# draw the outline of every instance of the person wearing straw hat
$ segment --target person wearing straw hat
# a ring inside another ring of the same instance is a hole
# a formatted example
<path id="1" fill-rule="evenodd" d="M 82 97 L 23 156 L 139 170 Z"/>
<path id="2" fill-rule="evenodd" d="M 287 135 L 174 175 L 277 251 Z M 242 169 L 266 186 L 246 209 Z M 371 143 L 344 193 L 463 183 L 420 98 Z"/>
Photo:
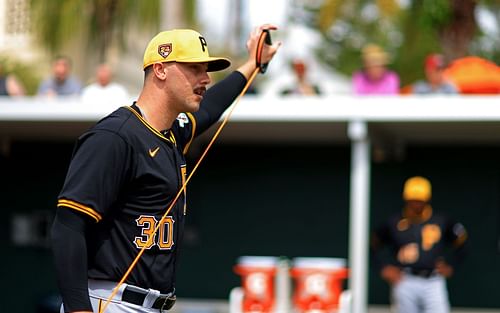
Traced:
<path id="1" fill-rule="evenodd" d="M 398 74 L 388 69 L 387 66 L 389 63 L 389 55 L 380 46 L 373 44 L 367 44 L 362 50 L 363 69 L 354 73 L 352 79 L 353 92 L 358 95 L 391 95 L 398 94 L 400 85 Z"/>
<path id="2" fill-rule="evenodd" d="M 463 225 L 442 214 L 435 214 L 430 203 L 432 194 L 430 180 L 419 175 L 406 180 L 403 189 L 404 208 L 402 212 L 395 214 L 373 232 L 371 244 L 372 254 L 376 268 L 380 270 L 381 276 L 392 288 L 391 299 L 395 313 L 448 313 L 450 309 L 446 284 L 446 279 L 452 276 L 457 265 L 461 263 L 465 256 L 467 233 Z M 389 248 L 393 254 L 391 258 L 386 258 L 384 248 Z M 445 251 L 450 248 L 454 251 L 450 257 Z"/>
<path id="3" fill-rule="evenodd" d="M 63 300 L 61 312 L 162 312 L 171 308 L 175 301 L 175 274 L 187 211 L 185 186 L 187 173 L 185 156 L 194 138 L 218 121 L 222 114 L 245 88 L 257 72 L 258 62 L 268 63 L 277 51 L 281 43 L 262 45 L 261 35 L 277 26 L 265 24 L 255 29 L 247 40 L 248 60 L 212 88 L 207 87 L 211 82 L 208 72 L 219 71 L 229 67 L 231 62 L 227 58 L 209 56 L 207 39 L 194 30 L 180 29 L 161 32 L 153 38 L 146 47 L 143 60 L 144 82 L 142 90 L 134 104 L 116 110 L 78 138 L 65 181 L 57 200 L 57 212 L 51 233 L 58 284 Z"/>

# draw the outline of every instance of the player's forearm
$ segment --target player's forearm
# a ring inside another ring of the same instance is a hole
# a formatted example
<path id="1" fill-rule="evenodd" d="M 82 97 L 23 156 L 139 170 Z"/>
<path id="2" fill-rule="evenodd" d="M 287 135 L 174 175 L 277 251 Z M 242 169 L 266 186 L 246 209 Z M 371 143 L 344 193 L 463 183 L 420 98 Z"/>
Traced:
<path id="1" fill-rule="evenodd" d="M 71 212 L 67 208 L 59 209 L 52 228 L 52 244 L 57 276 L 58 285 L 62 296 L 65 312 L 92 311 L 92 307 L 90 303 L 88 291 L 87 264 L 87 254 L 84 228 L 85 223 L 83 219 L 78 223 L 79 217 Z"/>
<path id="2" fill-rule="evenodd" d="M 460 267 L 464 261 L 467 255 L 467 243 L 465 243 L 458 247 L 456 247 L 451 257 L 451 258 L 448 259 L 448 263 L 455 269 Z"/>
<path id="3" fill-rule="evenodd" d="M 208 89 L 201 104 L 199 111 L 194 114 L 196 118 L 197 125 L 196 130 L 196 135 L 200 134 L 214 123 L 218 121 L 223 112 L 230 106 L 242 90 L 247 81 L 242 73 L 235 71 L 212 87 Z"/>
<path id="4" fill-rule="evenodd" d="M 247 61 L 240 66 L 237 70 L 239 72 L 245 77 L 247 81 L 248 81 L 254 71 L 255 71 L 256 67 L 256 61 L 252 59 L 248 59 Z"/>

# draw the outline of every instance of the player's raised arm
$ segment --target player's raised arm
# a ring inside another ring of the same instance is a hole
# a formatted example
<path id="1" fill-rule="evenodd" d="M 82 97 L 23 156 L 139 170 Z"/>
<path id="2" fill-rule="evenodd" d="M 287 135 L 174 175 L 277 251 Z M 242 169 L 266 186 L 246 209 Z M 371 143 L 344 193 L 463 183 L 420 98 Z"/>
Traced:
<path id="1" fill-rule="evenodd" d="M 248 52 L 248 57 L 246 61 L 237 68 L 237 70 L 207 90 L 202 101 L 199 111 L 193 114 L 196 125 L 196 131 L 195 136 L 200 134 L 214 123 L 218 121 L 223 112 L 230 106 L 243 89 L 248 80 L 252 74 L 257 68 L 257 46 L 263 30 L 276 30 L 277 26 L 270 24 L 264 24 L 254 29 L 250 34 L 246 43 Z M 264 44 L 261 53 L 260 59 L 262 64 L 270 62 L 278 50 L 282 42 L 277 42 L 271 45 Z"/>

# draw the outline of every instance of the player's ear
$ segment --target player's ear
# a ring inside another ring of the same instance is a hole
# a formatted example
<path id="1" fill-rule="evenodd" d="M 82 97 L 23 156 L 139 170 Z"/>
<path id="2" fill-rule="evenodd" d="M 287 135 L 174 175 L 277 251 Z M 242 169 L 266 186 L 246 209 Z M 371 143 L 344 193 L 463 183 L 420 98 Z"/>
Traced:
<path id="1" fill-rule="evenodd" d="M 167 77 L 167 68 L 165 63 L 154 63 L 152 69 L 154 74 L 157 78 L 161 80 L 165 80 Z"/>

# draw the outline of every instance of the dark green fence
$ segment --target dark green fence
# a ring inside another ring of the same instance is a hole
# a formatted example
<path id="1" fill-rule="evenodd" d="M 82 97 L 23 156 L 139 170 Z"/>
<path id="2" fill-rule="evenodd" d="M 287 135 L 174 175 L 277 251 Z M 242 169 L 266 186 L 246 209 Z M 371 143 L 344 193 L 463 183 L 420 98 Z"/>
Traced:
<path id="1" fill-rule="evenodd" d="M 180 297 L 226 299 L 231 288 L 240 284 L 239 277 L 231 270 L 240 255 L 298 256 L 348 257 L 350 148 L 345 146 L 300 145 L 296 146 L 250 145 L 215 145 L 188 188 L 188 219 L 178 278 L 178 293 Z M 408 147 L 405 159 L 372 165 L 371 214 L 371 226 L 380 223 L 387 215 L 401 209 L 401 189 L 405 178 L 414 175 L 426 175 L 433 184 L 435 210 L 449 214 L 463 222 L 469 231 L 471 242 L 469 256 L 454 278 L 449 281 L 452 306 L 479 307 L 500 307 L 498 295 L 498 281 L 500 277 L 500 257 L 498 247 L 500 227 L 500 147 L 432 147 Z M 57 195 L 62 184 L 72 150 L 72 143 L 14 142 L 8 155 L 0 157 L 2 203 L 0 206 L 4 217 L 1 221 L 2 259 L 2 306 L 6 312 L 35 312 L 56 290 L 51 256 L 47 247 L 17 246 L 12 243 L 11 218 L 16 215 L 41 211 L 53 212 Z M 373 304 L 388 303 L 388 289 L 375 272 L 370 271 L 369 302 Z M 44 235 L 42 226 L 40 236 Z"/>

